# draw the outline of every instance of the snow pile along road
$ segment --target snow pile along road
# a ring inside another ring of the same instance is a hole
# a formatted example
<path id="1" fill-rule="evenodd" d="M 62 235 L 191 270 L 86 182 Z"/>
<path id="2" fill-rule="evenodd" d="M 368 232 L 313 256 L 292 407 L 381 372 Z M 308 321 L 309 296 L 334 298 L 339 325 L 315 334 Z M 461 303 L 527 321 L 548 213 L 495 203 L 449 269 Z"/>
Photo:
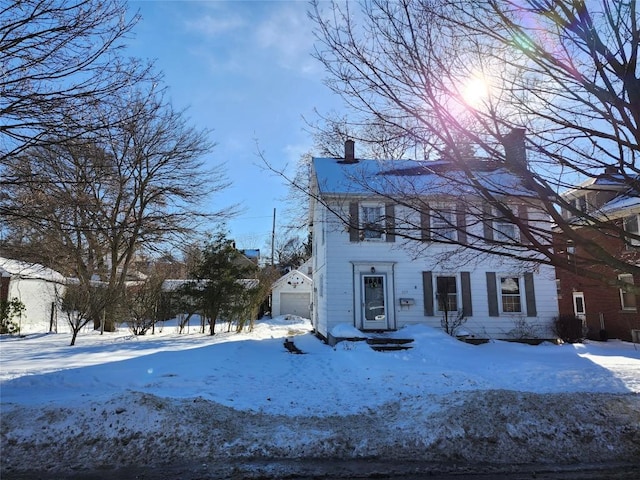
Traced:
<path id="1" fill-rule="evenodd" d="M 431 329 L 414 327 L 401 332 L 416 339 L 413 350 L 393 353 L 374 352 L 362 343 L 340 343 L 334 350 L 311 336 L 307 320 L 278 318 L 261 324 L 249 334 L 175 335 L 170 328 L 155 337 L 132 338 L 123 333 L 106 336 L 86 334 L 75 347 L 64 347 L 65 334 L 2 339 L 1 418 L 2 475 L 16 476 L 23 472 L 111 472 L 125 466 L 156 469 L 163 465 L 206 470 L 209 477 L 250 476 L 318 475 L 339 460 L 377 462 L 377 473 L 421 468 L 432 471 L 506 469 L 548 465 L 572 468 L 618 464 L 622 472 L 640 464 L 640 353 L 630 344 L 612 341 L 603 344 L 527 346 L 498 342 L 480 346 L 466 345 Z M 305 355 L 292 355 L 283 348 L 283 339 L 292 334 Z M 330 474 L 354 476 L 351 470 L 334 471 Z"/>

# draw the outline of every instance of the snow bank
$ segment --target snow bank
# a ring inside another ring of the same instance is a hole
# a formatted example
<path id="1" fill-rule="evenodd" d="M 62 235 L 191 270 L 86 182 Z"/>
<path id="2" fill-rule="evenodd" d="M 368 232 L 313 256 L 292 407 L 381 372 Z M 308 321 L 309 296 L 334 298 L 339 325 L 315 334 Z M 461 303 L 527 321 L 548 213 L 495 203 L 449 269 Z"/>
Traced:
<path id="1" fill-rule="evenodd" d="M 313 337 L 308 320 L 288 316 L 258 323 L 253 332 L 234 334 L 221 330 L 214 336 L 195 334 L 179 335 L 169 327 L 154 336 L 134 337 L 124 331 L 114 334 L 83 334 L 75 347 L 68 347 L 68 336 L 62 334 L 0 339 L 0 368 L 2 475 L 42 469 L 45 476 L 55 472 L 112 470 L 122 466 L 207 465 L 223 468 L 210 478 L 227 476 L 230 464 L 245 477 L 278 477 L 289 471 L 301 476 L 301 460 L 377 461 L 395 467 L 421 462 L 428 465 L 502 468 L 515 465 L 585 465 L 638 464 L 640 455 L 640 353 L 632 344 L 617 342 L 535 346 L 498 342 L 475 346 L 460 342 L 434 329 L 419 326 L 404 329 L 396 335 L 415 339 L 412 350 L 389 353 L 375 352 L 363 342 L 341 342 L 332 348 Z M 304 355 L 292 355 L 283 347 L 284 338 L 292 338 Z M 257 459 L 271 466 L 251 472 Z"/>

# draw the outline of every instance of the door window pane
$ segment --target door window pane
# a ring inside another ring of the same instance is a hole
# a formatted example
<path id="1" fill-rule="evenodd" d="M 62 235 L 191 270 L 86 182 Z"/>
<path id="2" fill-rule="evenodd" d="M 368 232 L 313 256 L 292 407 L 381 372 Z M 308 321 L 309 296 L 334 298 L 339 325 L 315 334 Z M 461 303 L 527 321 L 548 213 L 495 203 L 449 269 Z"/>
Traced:
<path id="1" fill-rule="evenodd" d="M 367 321 L 381 321 L 385 319 L 384 283 L 384 276 L 365 276 L 363 280 L 365 310 L 364 314 Z"/>

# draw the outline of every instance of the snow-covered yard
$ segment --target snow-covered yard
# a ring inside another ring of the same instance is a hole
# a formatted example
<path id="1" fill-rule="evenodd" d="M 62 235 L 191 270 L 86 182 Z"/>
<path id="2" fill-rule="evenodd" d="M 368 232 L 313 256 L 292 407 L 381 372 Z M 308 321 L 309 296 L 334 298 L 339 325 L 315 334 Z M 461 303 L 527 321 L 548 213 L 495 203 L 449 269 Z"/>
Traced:
<path id="1" fill-rule="evenodd" d="M 101 335 L 95 332 L 81 333 L 76 346 L 70 348 L 68 334 L 46 334 L 0 338 L 0 370 L 2 473 L 9 476 L 23 470 L 68 471 L 110 469 L 125 465 L 198 464 L 243 459 L 361 459 L 419 461 L 442 465 L 552 465 L 621 464 L 624 469 L 640 462 L 640 347 L 619 341 L 596 343 L 533 346 L 499 341 L 477 346 L 463 343 L 428 327 L 408 327 L 397 334 L 415 339 L 412 350 L 378 353 L 362 342 L 343 342 L 332 348 L 313 336 L 307 319 L 282 317 L 258 322 L 253 332 L 240 334 L 220 332 L 213 337 L 196 333 L 178 335 L 172 326 L 145 337 L 133 337 L 126 331 Z M 283 346 L 284 339 L 291 336 L 304 355 L 292 355 Z M 276 478 L 284 472 L 265 470 Z"/>

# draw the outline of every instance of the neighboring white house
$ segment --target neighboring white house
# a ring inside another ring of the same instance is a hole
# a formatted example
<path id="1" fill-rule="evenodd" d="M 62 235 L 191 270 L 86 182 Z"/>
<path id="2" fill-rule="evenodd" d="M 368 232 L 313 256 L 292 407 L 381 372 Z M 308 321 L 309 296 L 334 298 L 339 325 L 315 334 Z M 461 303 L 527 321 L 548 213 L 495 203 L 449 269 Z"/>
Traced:
<path id="1" fill-rule="evenodd" d="M 352 141 L 347 141 L 344 159 L 314 158 L 312 164 L 310 221 L 313 241 L 313 299 L 312 322 L 317 334 L 329 340 L 346 325 L 365 331 L 392 331 L 411 324 L 423 324 L 439 328 L 445 312 L 450 319 L 460 314 L 467 320 L 463 326 L 465 336 L 481 339 L 552 338 L 551 324 L 558 311 L 554 268 L 534 262 L 524 262 L 492 254 L 479 254 L 471 247 L 478 242 L 498 242 L 502 238 L 517 238 L 520 230 L 474 199 L 468 188 L 454 180 L 456 169 L 448 162 L 386 161 L 355 159 Z M 512 207 L 530 222 L 549 222 L 548 217 L 535 208 L 536 199 L 517 176 L 505 167 L 476 159 L 477 181 L 506 187 L 514 196 Z M 465 245 L 447 244 L 448 239 Z M 400 203 L 397 192 L 404 192 Z"/>
<path id="2" fill-rule="evenodd" d="M 65 277 L 59 273 L 41 265 L 12 260 L 0 257 L 0 273 L 5 279 L 9 277 L 8 288 L 2 290 L 4 298 L 1 300 L 10 300 L 17 297 L 24 305 L 25 310 L 20 318 L 15 320 L 19 325 L 21 333 L 35 333 L 57 331 L 58 321 L 58 301 L 64 291 Z M 60 326 L 65 327 L 66 323 Z"/>
<path id="3" fill-rule="evenodd" d="M 271 310 L 272 317 L 289 314 L 311 319 L 312 283 L 311 278 L 300 270 L 296 269 L 289 272 L 277 280 L 272 287 L 272 312 Z"/>

